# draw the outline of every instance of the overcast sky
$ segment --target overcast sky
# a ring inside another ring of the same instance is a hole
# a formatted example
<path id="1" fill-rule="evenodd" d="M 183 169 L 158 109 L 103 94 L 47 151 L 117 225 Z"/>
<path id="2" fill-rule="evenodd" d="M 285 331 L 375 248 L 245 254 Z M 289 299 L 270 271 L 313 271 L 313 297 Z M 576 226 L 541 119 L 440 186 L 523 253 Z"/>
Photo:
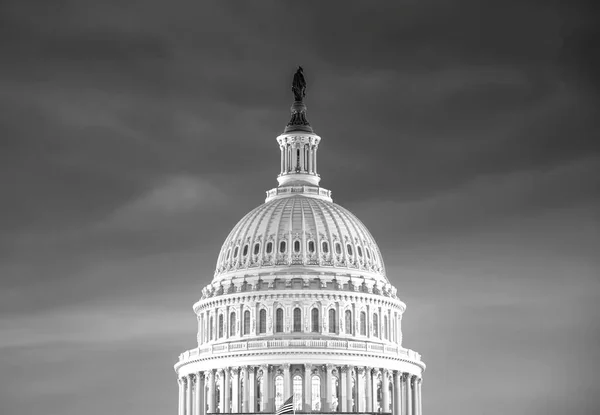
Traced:
<path id="1" fill-rule="evenodd" d="M 333 191 L 333 199 L 363 220 L 381 246 L 389 278 L 408 307 L 403 320 L 405 346 L 421 352 L 428 366 L 422 389 L 425 415 L 595 414 L 600 411 L 599 365 L 600 357 L 600 210 L 599 21 L 595 2 L 539 0 L 433 0 L 374 2 L 252 1 L 182 1 L 5 0 L 0 3 L 0 409 L 2 415 L 176 414 L 177 386 L 173 366 L 180 352 L 195 347 L 196 321 L 191 307 L 211 279 L 220 246 L 239 218 L 264 201 L 265 191 L 276 186 L 280 153 L 275 139 L 289 119 L 291 77 L 299 64 L 306 70 L 308 119 L 322 139 L 319 154 L 321 185 Z"/>

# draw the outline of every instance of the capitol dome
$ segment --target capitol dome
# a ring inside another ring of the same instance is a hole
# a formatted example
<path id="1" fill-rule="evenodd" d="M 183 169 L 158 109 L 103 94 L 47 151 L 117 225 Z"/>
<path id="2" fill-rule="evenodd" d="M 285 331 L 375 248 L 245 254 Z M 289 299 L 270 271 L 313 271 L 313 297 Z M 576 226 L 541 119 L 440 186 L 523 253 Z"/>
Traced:
<path id="1" fill-rule="evenodd" d="M 307 121 L 304 101 L 305 83 L 301 67 L 294 77 L 293 90 L 296 100 L 291 109 L 291 120 L 277 140 L 281 153 L 278 187 L 267 191 L 265 202 L 244 216 L 232 229 L 221 248 L 212 281 L 202 289 L 199 301 L 193 306 L 197 321 L 197 346 L 181 354 L 175 368 L 179 385 L 179 415 L 204 415 L 216 413 L 272 413 L 286 408 L 301 413 L 384 413 L 398 415 L 422 415 L 421 386 L 425 365 L 418 353 L 403 346 L 402 317 L 406 307 L 387 278 L 381 252 L 372 235 L 357 217 L 332 201 L 331 192 L 319 185 L 321 177 L 317 172 L 317 150 L 321 140 Z"/>

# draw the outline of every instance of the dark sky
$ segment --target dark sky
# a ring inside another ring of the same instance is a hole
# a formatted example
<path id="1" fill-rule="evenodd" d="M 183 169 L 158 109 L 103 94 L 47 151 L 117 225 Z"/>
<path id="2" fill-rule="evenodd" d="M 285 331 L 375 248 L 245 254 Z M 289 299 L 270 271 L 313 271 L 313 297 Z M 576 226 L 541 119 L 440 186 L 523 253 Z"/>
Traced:
<path id="1" fill-rule="evenodd" d="M 291 78 L 298 64 L 306 69 L 308 118 L 322 140 L 318 157 L 322 185 L 333 191 L 334 201 L 351 210 L 368 226 L 381 247 L 389 277 L 408 307 L 403 320 L 405 346 L 421 352 L 428 366 L 423 386 L 425 414 L 496 415 L 512 414 L 589 415 L 600 412 L 600 389 L 597 379 L 600 357 L 600 191 L 600 22 L 594 2 L 544 0 L 339 2 L 285 1 L 4 1 L 0 3 L 0 409 L 2 415 L 174 414 L 178 391 L 173 366 L 179 353 L 195 346 L 196 323 L 191 307 L 212 277 L 220 245 L 239 218 L 264 200 L 264 191 L 276 186 L 280 152 L 275 139 L 289 119 Z"/>

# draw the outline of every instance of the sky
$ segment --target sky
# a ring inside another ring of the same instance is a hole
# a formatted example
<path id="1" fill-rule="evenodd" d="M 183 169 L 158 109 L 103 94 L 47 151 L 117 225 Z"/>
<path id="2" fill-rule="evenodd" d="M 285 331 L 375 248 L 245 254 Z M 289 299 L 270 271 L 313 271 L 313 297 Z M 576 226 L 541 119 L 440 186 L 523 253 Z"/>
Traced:
<path id="1" fill-rule="evenodd" d="M 275 139 L 289 120 L 292 75 L 300 64 L 306 72 L 308 119 L 320 137 L 319 166 L 322 186 L 332 191 L 333 200 L 358 216 L 378 241 L 390 280 L 407 306 L 403 321 L 404 346 L 420 352 L 427 365 L 423 385 L 424 414 L 497 415 L 503 414 L 590 415 L 600 412 L 600 387 L 597 381 L 600 358 L 600 101 L 600 19 L 594 1 L 522 0 L 487 1 L 445 0 L 344 2 L 284 1 L 30 1 L 6 0 L 0 3 L 0 358 L 0 415 L 176 414 L 177 386 L 173 365 L 180 353 L 195 346 L 196 321 L 191 307 L 212 278 L 219 249 L 236 222 L 264 200 L 266 190 L 276 187 L 280 153 Z"/>

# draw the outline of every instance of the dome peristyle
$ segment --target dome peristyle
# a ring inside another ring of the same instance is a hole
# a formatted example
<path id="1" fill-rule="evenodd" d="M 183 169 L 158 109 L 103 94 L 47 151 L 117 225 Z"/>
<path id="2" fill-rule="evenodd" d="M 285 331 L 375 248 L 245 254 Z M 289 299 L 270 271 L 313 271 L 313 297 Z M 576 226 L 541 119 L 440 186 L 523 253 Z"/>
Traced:
<path id="1" fill-rule="evenodd" d="M 273 272 L 318 266 L 348 273 L 360 271 L 361 275 L 381 283 L 389 283 L 386 278 L 382 258 L 377 244 L 367 229 L 360 220 L 346 209 L 326 199 L 303 194 L 291 193 L 268 201 L 245 215 L 234 227 L 225 241 L 220 252 L 215 273 L 215 281 L 227 279 L 227 277 L 254 271 L 258 268 L 265 268 Z"/>

